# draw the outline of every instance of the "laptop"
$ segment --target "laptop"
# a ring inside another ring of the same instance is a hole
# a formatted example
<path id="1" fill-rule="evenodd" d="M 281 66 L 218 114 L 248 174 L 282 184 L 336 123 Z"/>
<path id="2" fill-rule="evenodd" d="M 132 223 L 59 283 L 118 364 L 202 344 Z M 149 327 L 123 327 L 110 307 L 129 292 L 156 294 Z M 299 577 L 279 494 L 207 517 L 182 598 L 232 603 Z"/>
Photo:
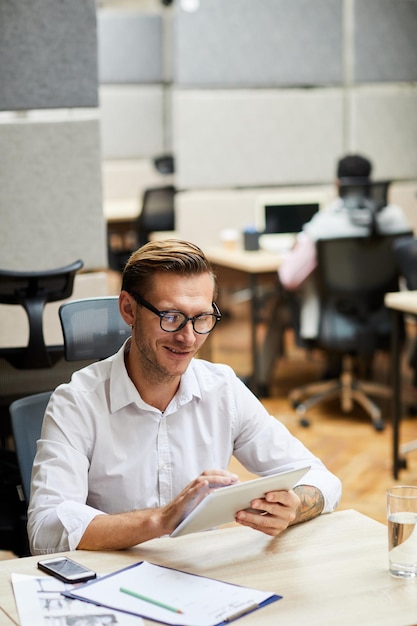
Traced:
<path id="1" fill-rule="evenodd" d="M 259 244 L 262 249 L 275 252 L 283 252 L 289 250 L 293 246 L 297 233 L 301 231 L 304 225 L 318 212 L 320 207 L 318 203 L 308 203 L 304 204 L 265 204 L 263 208 L 264 216 L 263 225 L 264 223 L 263 233 L 259 239 Z"/>

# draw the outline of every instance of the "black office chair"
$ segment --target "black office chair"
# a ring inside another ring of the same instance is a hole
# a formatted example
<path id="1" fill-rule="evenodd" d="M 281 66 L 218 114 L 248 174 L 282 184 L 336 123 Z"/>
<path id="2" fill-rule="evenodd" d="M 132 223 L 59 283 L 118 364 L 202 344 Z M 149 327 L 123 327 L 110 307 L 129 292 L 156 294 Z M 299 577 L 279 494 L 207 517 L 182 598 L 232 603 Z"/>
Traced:
<path id="1" fill-rule="evenodd" d="M 101 360 L 115 353 L 126 339 L 131 336 L 131 330 L 120 315 L 117 295 L 107 297 L 89 298 L 65 302 L 59 309 L 59 315 L 64 338 L 65 359 L 69 361 L 84 360 Z"/>
<path id="2" fill-rule="evenodd" d="M 342 373 L 338 379 L 307 385 L 294 389 L 288 397 L 299 415 L 301 425 L 309 425 L 306 414 L 311 407 L 324 400 L 340 397 L 342 411 L 347 412 L 352 410 L 354 401 L 361 405 L 370 415 L 376 431 L 384 430 L 380 407 L 368 396 L 391 397 L 389 386 L 357 379 L 354 374 L 354 365 L 358 358 L 369 362 L 377 350 L 389 350 L 391 337 L 391 317 L 384 305 L 385 292 L 398 290 L 399 275 L 394 250 L 392 237 L 367 237 L 324 240 L 317 242 L 318 264 L 317 270 L 320 298 L 320 326 L 316 346 L 332 353 L 336 353 L 342 356 Z"/>
<path id="3" fill-rule="evenodd" d="M 149 241 L 151 232 L 170 231 L 175 230 L 175 213 L 174 206 L 176 190 L 174 186 L 170 185 L 146 189 L 143 196 L 142 209 L 138 219 L 138 246 L 142 246 Z"/>
<path id="4" fill-rule="evenodd" d="M 175 200 L 176 188 L 172 185 L 160 186 L 162 187 L 149 188 L 144 191 L 142 202 L 142 208 L 135 225 L 135 240 L 134 244 L 120 250 L 114 250 L 109 246 L 109 263 L 111 267 L 117 271 L 122 271 L 131 254 L 137 249 L 149 241 L 152 233 L 166 231 L 170 232 L 175 230 Z"/>
<path id="5" fill-rule="evenodd" d="M 80 259 L 71 264 L 55 269 L 43 271 L 23 271 L 0 270 L 0 304 L 13 305 L 21 305 L 27 314 L 29 325 L 29 340 L 27 346 L 23 347 L 0 348 L 0 357 L 6 360 L 14 367 L 18 369 L 30 369 L 51 368 L 63 355 L 63 346 L 49 346 L 45 345 L 43 330 L 43 314 L 46 303 L 64 300 L 72 295 L 75 275 L 84 265 Z"/>
<path id="6" fill-rule="evenodd" d="M 32 466 L 36 451 L 36 443 L 40 436 L 44 414 L 52 392 L 43 392 L 38 394 L 34 394 L 14 401 L 10 406 L 10 411 L 12 427 L 18 463 L 21 476 L 23 493 L 27 503 L 29 502 Z"/>
<path id="7" fill-rule="evenodd" d="M 32 467 L 36 452 L 36 443 L 40 437 L 44 414 L 52 392 L 43 392 L 18 399 L 10 404 L 10 415 L 18 465 L 20 474 L 22 495 L 24 503 L 24 509 L 20 515 L 20 519 L 15 521 L 18 536 L 15 542 L 14 551 L 19 556 L 29 555 L 29 546 L 26 532 L 27 514 L 27 507 L 29 503 Z"/>
<path id="8" fill-rule="evenodd" d="M 411 237 L 406 238 L 402 238 L 395 242 L 394 248 L 396 257 L 399 267 L 401 273 L 405 279 L 406 283 L 407 289 L 412 290 L 417 290 L 417 238 Z"/>
<path id="9" fill-rule="evenodd" d="M 407 289 L 412 290 L 417 290 L 417 238 L 404 238 L 395 243 L 394 249 L 400 271 L 405 280 Z M 414 340 L 409 357 L 409 365 L 414 371 L 414 385 L 417 386 L 417 342 Z"/>
<path id="10" fill-rule="evenodd" d="M 405 280 L 407 289 L 412 290 L 417 290 L 417 238 L 409 238 L 396 242 L 394 249 L 400 271 Z M 413 384 L 417 388 L 417 342 L 415 338 L 411 345 L 408 357 L 408 363 L 413 372 Z M 417 440 L 401 445 L 399 450 L 401 458 L 400 460 L 402 467 L 406 467 L 406 460 L 404 456 L 406 453 L 417 450 Z M 414 404 L 408 407 L 408 413 L 411 415 L 417 415 L 417 405 Z"/>

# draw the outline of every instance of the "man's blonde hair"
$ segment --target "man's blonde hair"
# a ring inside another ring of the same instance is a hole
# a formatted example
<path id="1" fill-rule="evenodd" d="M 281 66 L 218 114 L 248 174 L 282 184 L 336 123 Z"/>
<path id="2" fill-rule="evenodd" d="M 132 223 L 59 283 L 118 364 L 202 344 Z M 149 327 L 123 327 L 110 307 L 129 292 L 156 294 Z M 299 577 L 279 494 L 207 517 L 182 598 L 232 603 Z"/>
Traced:
<path id="1" fill-rule="evenodd" d="M 211 265 L 201 249 L 193 243 L 177 239 L 168 239 L 148 242 L 132 254 L 125 266 L 122 279 L 122 290 L 138 293 L 143 297 L 150 288 L 154 275 L 159 272 L 177 274 L 187 276 L 207 273 L 212 277 L 214 290 L 216 290 L 216 278 Z"/>

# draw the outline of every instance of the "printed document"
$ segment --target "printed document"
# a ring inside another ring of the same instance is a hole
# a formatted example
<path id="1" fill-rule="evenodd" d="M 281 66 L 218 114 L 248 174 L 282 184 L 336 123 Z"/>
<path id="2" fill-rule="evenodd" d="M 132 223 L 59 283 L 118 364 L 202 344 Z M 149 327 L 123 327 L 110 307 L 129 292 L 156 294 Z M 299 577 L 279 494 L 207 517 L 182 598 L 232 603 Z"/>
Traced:
<path id="1" fill-rule="evenodd" d="M 21 626 L 64 626 L 81 624 L 91 626 L 142 626 L 144 623 L 142 619 L 104 607 L 100 607 L 76 600 L 72 600 L 63 596 L 62 592 L 72 590 L 76 585 L 69 585 L 49 576 L 33 576 L 17 574 L 12 574 L 12 584 Z"/>

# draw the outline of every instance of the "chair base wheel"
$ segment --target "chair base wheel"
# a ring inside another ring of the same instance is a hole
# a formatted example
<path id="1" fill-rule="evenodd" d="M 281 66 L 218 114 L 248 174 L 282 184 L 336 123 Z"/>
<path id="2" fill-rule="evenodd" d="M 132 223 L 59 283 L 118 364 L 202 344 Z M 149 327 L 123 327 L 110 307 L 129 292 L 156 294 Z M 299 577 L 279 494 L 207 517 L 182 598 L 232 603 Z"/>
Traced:
<path id="1" fill-rule="evenodd" d="M 374 422 L 374 427 L 377 432 L 381 432 L 384 430 L 385 426 L 384 422 L 381 420 L 377 420 L 379 421 Z"/>
<path id="2" fill-rule="evenodd" d="M 407 462 L 406 458 L 399 458 L 398 461 L 398 468 L 401 469 L 407 469 Z"/>
<path id="3" fill-rule="evenodd" d="M 299 422 L 300 425 L 305 428 L 310 426 L 310 422 L 309 420 L 305 418 L 301 418 Z"/>

